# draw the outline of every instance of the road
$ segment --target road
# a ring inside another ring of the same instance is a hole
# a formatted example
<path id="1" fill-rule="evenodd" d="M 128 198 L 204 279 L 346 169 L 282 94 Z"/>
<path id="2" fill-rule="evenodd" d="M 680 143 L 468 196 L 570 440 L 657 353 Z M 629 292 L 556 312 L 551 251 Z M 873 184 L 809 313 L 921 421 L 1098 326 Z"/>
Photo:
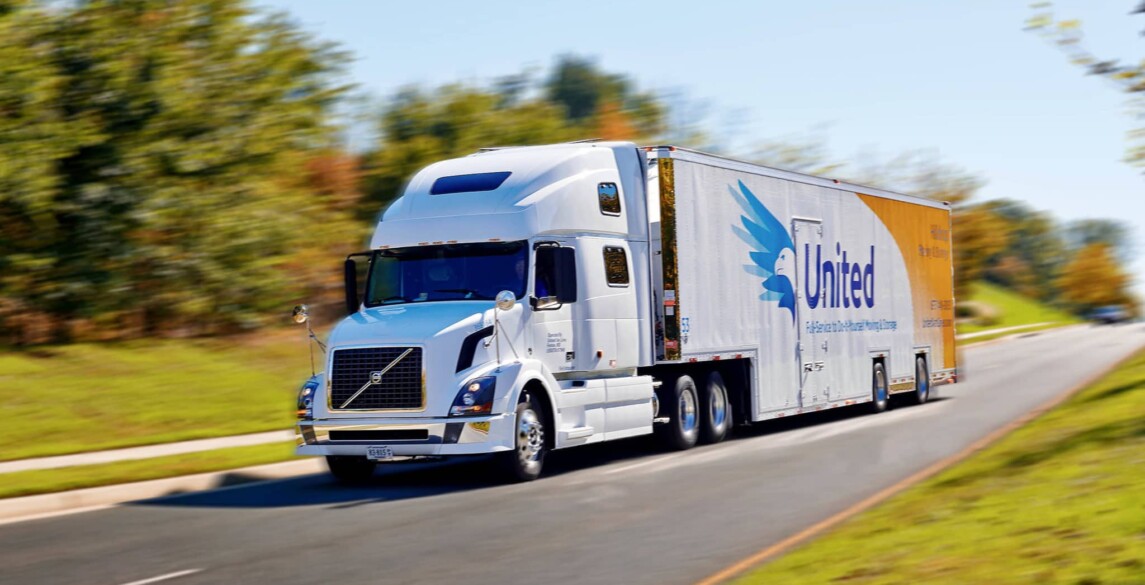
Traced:
<path id="1" fill-rule="evenodd" d="M 924 406 L 899 407 L 877 416 L 842 410 L 759 425 L 727 442 L 682 453 L 664 453 L 643 439 L 554 453 L 542 480 L 527 484 L 501 486 L 487 479 L 479 463 L 392 466 L 378 475 L 374 484 L 360 488 L 344 488 L 319 475 L 137 503 L 104 510 L 0 526 L 0 583 L 116 584 L 161 582 L 179 585 L 226 583 L 464 583 L 468 585 L 518 583 L 692 583 L 851 505 L 952 454 L 1145 346 L 1145 325 L 1137 324 L 1112 327 L 1084 327 L 1045 332 L 965 350 L 963 365 L 968 373 L 967 382 L 940 388 L 940 398 Z"/>

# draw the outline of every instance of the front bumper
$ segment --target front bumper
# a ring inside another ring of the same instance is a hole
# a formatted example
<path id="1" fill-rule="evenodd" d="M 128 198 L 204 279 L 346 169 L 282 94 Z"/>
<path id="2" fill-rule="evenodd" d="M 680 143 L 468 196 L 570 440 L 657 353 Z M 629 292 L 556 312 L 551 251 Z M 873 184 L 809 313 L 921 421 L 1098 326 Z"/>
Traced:
<path id="1" fill-rule="evenodd" d="M 397 457 L 465 455 L 490 453 L 513 450 L 515 414 L 501 414 L 483 417 L 404 419 L 382 418 L 330 419 L 299 421 L 296 427 L 297 455 L 327 455 L 364 456 L 368 445 L 387 445 Z"/>

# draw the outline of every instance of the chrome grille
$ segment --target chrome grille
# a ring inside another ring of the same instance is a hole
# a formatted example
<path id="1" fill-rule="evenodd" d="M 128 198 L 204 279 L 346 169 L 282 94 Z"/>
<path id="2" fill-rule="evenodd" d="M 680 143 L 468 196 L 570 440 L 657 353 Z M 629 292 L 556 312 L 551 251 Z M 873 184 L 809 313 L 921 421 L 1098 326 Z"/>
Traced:
<path id="1" fill-rule="evenodd" d="M 334 352 L 331 382 L 331 409 L 338 410 L 371 380 L 372 373 L 385 371 L 380 380 L 370 385 L 343 408 L 347 410 L 416 410 L 424 408 L 422 376 L 422 349 L 415 347 L 382 347 L 377 348 L 343 349 Z M 409 354 L 387 369 L 398 358 L 409 350 Z"/>

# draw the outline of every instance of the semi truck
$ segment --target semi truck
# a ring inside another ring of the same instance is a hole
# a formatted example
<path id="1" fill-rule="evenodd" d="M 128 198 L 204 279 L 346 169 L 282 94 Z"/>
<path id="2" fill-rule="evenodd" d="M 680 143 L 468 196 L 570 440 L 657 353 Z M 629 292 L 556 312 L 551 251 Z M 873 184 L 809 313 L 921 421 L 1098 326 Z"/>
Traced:
<path id="1" fill-rule="evenodd" d="M 723 441 L 735 426 L 859 404 L 881 413 L 891 400 L 926 403 L 937 385 L 956 382 L 951 204 L 734 160 L 672 146 L 642 147 L 626 142 L 589 142 L 491 149 L 429 165 L 411 178 L 398 199 L 381 215 L 366 250 L 345 259 L 347 315 L 329 333 L 324 370 L 305 381 L 298 396 L 297 455 L 324 456 L 335 478 L 355 482 L 370 477 L 379 462 L 482 455 L 512 480 L 535 480 L 549 451 L 655 433 L 672 450 Z"/>

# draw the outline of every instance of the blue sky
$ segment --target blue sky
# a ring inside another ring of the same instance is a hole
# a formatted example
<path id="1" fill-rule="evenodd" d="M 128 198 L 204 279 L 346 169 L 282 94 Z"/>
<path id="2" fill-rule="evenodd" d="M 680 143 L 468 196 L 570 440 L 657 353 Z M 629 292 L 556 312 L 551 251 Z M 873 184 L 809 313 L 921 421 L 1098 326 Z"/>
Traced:
<path id="1" fill-rule="evenodd" d="M 636 2 L 581 0 L 574 2 L 353 2 L 346 0 L 265 0 L 260 4 L 287 11 L 306 29 L 327 40 L 336 41 L 356 56 L 348 75 L 363 90 L 380 98 L 407 84 L 433 85 L 456 81 L 480 83 L 530 67 L 544 70 L 557 54 L 572 53 L 594 57 L 605 70 L 628 74 L 642 89 L 681 92 L 696 103 L 708 103 L 710 129 L 743 149 L 760 140 L 815 134 L 825 137 L 835 158 L 855 160 L 872 151 L 885 159 L 905 151 L 927 149 L 987 180 L 979 198 L 1016 198 L 1065 220 L 1093 217 L 1118 217 L 1135 227 L 1137 250 L 1133 273 L 1145 275 L 1145 174 L 1120 162 L 1126 148 L 1125 132 L 1136 122 L 1126 115 L 1125 96 L 1106 83 L 1069 65 L 1058 50 L 1021 28 L 1031 12 L 1025 0 L 965 0 L 958 2 L 878 1 Z M 1141 58 L 1145 17 L 1127 15 L 1139 0 L 1061 0 L 1055 3 L 1058 15 L 1082 18 L 1092 52 L 1132 62 Z M 1137 290 L 1145 294 L 1145 279 L 1137 277 Z"/>

